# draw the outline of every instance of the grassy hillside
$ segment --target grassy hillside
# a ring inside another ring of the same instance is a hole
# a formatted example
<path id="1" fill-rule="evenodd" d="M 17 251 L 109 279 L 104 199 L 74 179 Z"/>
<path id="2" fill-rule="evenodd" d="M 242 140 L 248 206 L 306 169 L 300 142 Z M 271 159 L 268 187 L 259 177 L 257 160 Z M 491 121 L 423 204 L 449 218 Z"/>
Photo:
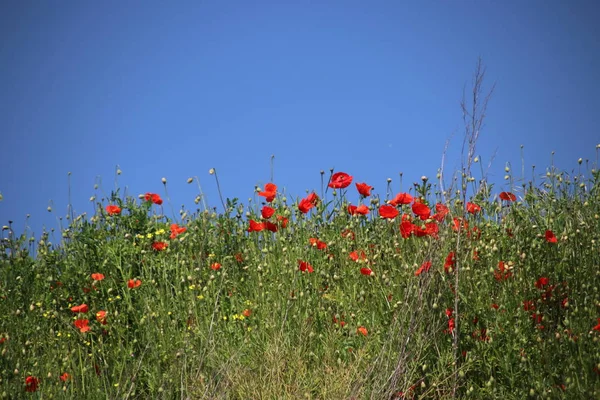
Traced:
<path id="1" fill-rule="evenodd" d="M 342 172 L 324 178 L 328 190 L 299 199 L 285 198 L 272 183 L 256 190 L 248 205 L 228 199 L 223 215 L 207 209 L 181 213 L 176 222 L 165 215 L 160 195 L 124 198 L 117 193 L 98 201 L 95 215 L 75 217 L 64 231 L 34 239 L 15 234 L 9 225 L 3 228 L 0 257 L 0 390 L 2 398 L 96 398 L 351 399 L 474 398 L 497 399 L 550 398 L 600 398 L 600 173 L 594 169 L 567 174 L 550 169 L 543 180 L 513 187 L 505 193 L 458 173 L 458 186 L 444 192 L 425 177 L 405 194 L 374 193 Z"/>

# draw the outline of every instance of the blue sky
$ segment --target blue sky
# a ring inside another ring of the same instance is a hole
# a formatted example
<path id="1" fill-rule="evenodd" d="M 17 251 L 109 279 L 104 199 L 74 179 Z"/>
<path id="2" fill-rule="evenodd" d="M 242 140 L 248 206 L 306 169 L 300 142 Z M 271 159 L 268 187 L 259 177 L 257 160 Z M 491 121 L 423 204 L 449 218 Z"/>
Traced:
<path id="1" fill-rule="evenodd" d="M 71 171 L 71 201 L 77 213 L 94 211 L 89 199 L 100 176 L 105 194 L 113 190 L 116 165 L 123 171 L 118 184 L 132 194 L 155 192 L 165 197 L 161 178 L 166 176 L 172 206 L 193 209 L 198 187 L 186 184 L 187 177 L 198 176 L 210 206 L 220 206 L 214 180 L 207 170 L 216 167 L 224 197 L 251 198 L 254 187 L 270 181 L 270 157 L 274 154 L 274 182 L 295 198 L 320 187 L 320 170 L 345 171 L 384 194 L 388 176 L 399 192 L 398 172 L 403 172 L 405 189 L 422 175 L 436 176 L 446 140 L 452 136 L 445 171 L 458 169 L 462 142 L 462 115 L 459 105 L 464 86 L 469 84 L 479 55 L 487 67 L 486 87 L 497 84 L 477 150 L 485 164 L 495 155 L 488 178 L 503 183 L 505 162 L 510 161 L 519 177 L 521 168 L 520 145 L 524 145 L 526 172 L 535 164 L 540 174 L 549 165 L 551 150 L 559 169 L 576 169 L 579 156 L 594 161 L 600 134 L 600 4 L 596 1 L 337 1 L 293 1 L 163 2 L 149 1 L 61 2 L 39 1 L 3 2 L 0 6 L 0 157 L 2 161 L 0 223 L 13 220 L 17 234 L 24 230 L 26 213 L 31 215 L 28 225 L 38 238 L 43 227 L 57 227 L 57 217 L 66 215 L 69 189 L 67 175 Z M 52 200 L 53 213 L 45 211 Z"/>

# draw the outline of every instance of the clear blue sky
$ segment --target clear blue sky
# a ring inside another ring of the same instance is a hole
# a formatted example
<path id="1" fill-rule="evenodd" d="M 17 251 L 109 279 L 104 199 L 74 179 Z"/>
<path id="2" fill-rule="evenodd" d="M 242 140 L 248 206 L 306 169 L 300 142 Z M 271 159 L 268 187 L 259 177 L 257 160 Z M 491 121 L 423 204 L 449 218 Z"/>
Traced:
<path id="1" fill-rule="evenodd" d="M 275 154 L 275 182 L 294 198 L 320 186 L 319 170 L 333 168 L 353 174 L 356 183 L 365 181 L 384 194 L 388 176 L 398 185 L 398 172 L 404 172 L 404 188 L 424 174 L 434 178 L 447 139 L 453 134 L 446 171 L 457 169 L 462 141 L 462 117 L 459 105 L 464 85 L 469 83 L 479 55 L 487 67 L 487 87 L 497 84 L 477 150 L 486 163 L 495 154 L 489 177 L 502 182 L 506 160 L 520 174 L 520 144 L 524 145 L 527 173 L 533 163 L 542 174 L 554 149 L 556 164 L 563 169 L 576 169 L 579 156 L 594 161 L 600 136 L 600 1 L 322 1 L 215 1 L 211 2 L 103 1 L 30 1 L 4 1 L 0 6 L 0 124 L 1 135 L 0 224 L 15 221 L 16 233 L 22 233 L 26 214 L 31 214 L 29 225 L 38 238 L 42 227 L 57 227 L 57 216 L 66 215 L 68 200 L 67 172 L 71 171 L 71 196 L 76 212 L 93 212 L 89 199 L 98 175 L 107 194 L 113 187 L 116 164 L 123 170 L 118 183 L 132 194 L 156 192 L 164 196 L 161 178 L 166 176 L 175 210 L 183 204 L 193 210 L 197 188 L 186 184 L 187 177 L 198 175 L 210 205 L 220 206 L 210 167 L 217 169 L 225 197 L 251 198 L 254 186 L 270 181 L 270 155 Z M 45 211 L 51 199 L 54 213 Z"/>

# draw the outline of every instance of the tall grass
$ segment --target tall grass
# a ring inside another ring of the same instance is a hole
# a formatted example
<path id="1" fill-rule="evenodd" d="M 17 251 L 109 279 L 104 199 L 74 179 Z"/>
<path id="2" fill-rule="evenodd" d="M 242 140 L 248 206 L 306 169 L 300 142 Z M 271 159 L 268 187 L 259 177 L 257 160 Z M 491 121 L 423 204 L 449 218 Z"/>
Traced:
<path id="1" fill-rule="evenodd" d="M 600 248 L 600 172 L 591 169 L 569 175 L 551 168 L 541 181 L 510 187 L 517 201 L 501 200 L 496 189 L 463 175 L 461 179 L 473 197 L 465 198 L 465 188 L 443 192 L 425 178 L 411 190 L 414 200 L 409 204 L 391 206 L 400 212 L 396 218 L 381 218 L 379 209 L 387 201 L 377 195 L 359 196 L 354 185 L 329 190 L 329 202 L 313 199 L 313 207 L 304 214 L 297 203 L 276 192 L 272 202 L 242 204 L 228 198 L 222 215 L 205 209 L 181 213 L 177 227 L 163 212 L 161 196 L 138 199 L 114 193 L 99 200 L 93 217 L 73 216 L 55 245 L 47 232 L 40 239 L 15 234 L 10 226 L 3 227 L 0 257 L 0 390 L 2 398 L 103 398 L 342 399 L 477 398 L 496 399 L 551 398 L 600 398 Z M 350 215 L 347 210 L 350 199 L 368 205 L 368 215 Z M 433 210 L 422 220 L 414 214 L 413 205 L 420 200 Z M 400 229 L 401 220 L 411 221 L 417 228 L 405 238 Z M 273 207 L 274 215 L 263 219 L 262 205 Z M 469 214 L 466 201 L 478 205 L 482 210 Z M 428 223 L 431 230 L 417 232 Z M 256 223 L 249 233 L 250 219 Z"/>

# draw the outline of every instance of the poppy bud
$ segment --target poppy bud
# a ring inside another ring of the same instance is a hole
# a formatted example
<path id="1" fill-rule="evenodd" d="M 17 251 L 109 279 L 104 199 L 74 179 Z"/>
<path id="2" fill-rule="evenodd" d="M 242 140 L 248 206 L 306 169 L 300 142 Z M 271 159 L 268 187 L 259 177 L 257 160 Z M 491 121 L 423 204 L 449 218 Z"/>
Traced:
<path id="1" fill-rule="evenodd" d="M 209 169 L 209 174 L 212 175 L 215 173 L 215 169 L 214 168 L 210 168 L 212 169 Z"/>
<path id="2" fill-rule="evenodd" d="M 163 184 L 166 184 L 167 182 L 166 178 L 164 176 L 161 180 Z"/>
<path id="3" fill-rule="evenodd" d="M 187 183 L 189 184 L 193 182 L 193 178 L 191 177 L 187 179 Z"/>

